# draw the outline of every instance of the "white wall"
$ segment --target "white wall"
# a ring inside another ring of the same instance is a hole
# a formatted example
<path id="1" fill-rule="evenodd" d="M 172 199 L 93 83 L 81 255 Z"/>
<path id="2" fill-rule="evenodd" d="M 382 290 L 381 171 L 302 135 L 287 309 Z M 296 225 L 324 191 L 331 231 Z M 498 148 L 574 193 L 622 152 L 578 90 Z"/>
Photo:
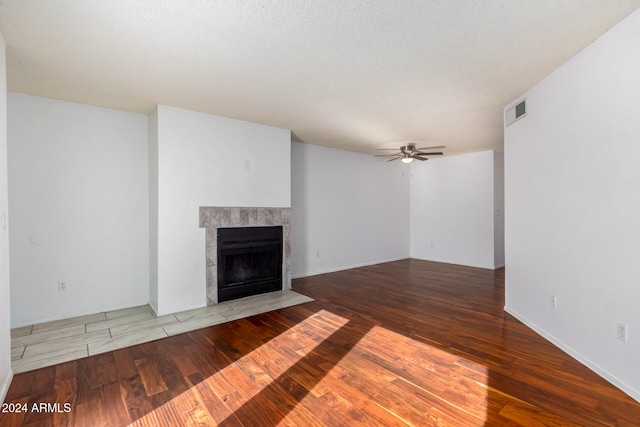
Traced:
<path id="1" fill-rule="evenodd" d="M 409 217 L 408 166 L 400 162 L 387 163 L 385 159 L 376 158 L 370 155 L 294 142 L 292 148 L 292 276 L 297 277 L 334 271 L 409 257 Z"/>
<path id="2" fill-rule="evenodd" d="M 50 320 L 148 303 L 148 240 L 147 116 L 18 94 L 10 93 L 8 97 L 8 118 L 9 194 L 11 221 L 11 311 L 13 327 Z M 68 282 L 68 291 L 58 292 L 57 281 Z"/>
<path id="3" fill-rule="evenodd" d="M 505 263 L 504 225 L 504 208 L 505 204 L 504 197 L 504 152 L 494 151 L 494 164 L 493 168 L 494 174 L 494 192 L 493 196 L 494 206 L 494 264 L 495 268 L 504 267 Z"/>
<path id="4" fill-rule="evenodd" d="M 435 158 L 423 163 L 411 162 L 411 254 L 413 258 L 492 269 L 496 267 L 494 249 L 494 211 L 494 158 L 495 154 L 492 150 L 482 152 Z"/>
<path id="5" fill-rule="evenodd" d="M 205 230 L 199 228 L 199 206 L 254 207 L 291 207 L 291 148 L 290 131 L 263 125 L 165 106 L 157 106 L 157 172 L 158 212 L 157 277 L 158 313 L 163 314 L 206 305 Z"/>
<path id="6" fill-rule="evenodd" d="M 3 37 L 0 33 L 0 402 L 3 402 L 12 377 L 10 347 L 10 277 L 9 272 L 10 268 L 8 224 L 8 188 L 7 155 L 7 116 L 6 65 L 5 42 Z"/>
<path id="7" fill-rule="evenodd" d="M 148 153 L 149 157 L 148 162 L 149 175 L 148 179 L 149 185 L 149 305 L 158 313 L 158 203 L 159 199 L 158 188 L 158 111 L 156 107 L 153 112 L 149 115 L 148 124 Z"/>
<path id="8" fill-rule="evenodd" d="M 506 310 L 640 401 L 640 262 L 640 69 L 640 10 L 638 10 L 526 93 L 528 115 L 505 130 L 506 258 Z M 628 344 L 617 338 L 617 322 L 628 324 Z M 550 303 L 551 295 L 557 295 L 557 308 L 553 309 Z"/>

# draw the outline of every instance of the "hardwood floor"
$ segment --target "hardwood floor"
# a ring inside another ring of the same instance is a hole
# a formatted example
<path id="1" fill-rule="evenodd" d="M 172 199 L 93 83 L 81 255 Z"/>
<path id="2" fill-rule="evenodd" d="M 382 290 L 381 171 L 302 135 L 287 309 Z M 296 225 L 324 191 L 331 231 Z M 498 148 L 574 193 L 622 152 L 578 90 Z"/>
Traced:
<path id="1" fill-rule="evenodd" d="M 14 376 L 5 403 L 26 405 L 27 412 L 0 415 L 0 426 L 124 426 L 226 425 L 231 426 L 397 425 L 504 426 L 640 426 L 640 405 L 504 312 L 504 270 L 492 271 L 413 260 L 401 261 L 294 280 L 293 290 L 312 297 L 316 301 Z M 33 404 L 60 404 L 37 413 Z"/>

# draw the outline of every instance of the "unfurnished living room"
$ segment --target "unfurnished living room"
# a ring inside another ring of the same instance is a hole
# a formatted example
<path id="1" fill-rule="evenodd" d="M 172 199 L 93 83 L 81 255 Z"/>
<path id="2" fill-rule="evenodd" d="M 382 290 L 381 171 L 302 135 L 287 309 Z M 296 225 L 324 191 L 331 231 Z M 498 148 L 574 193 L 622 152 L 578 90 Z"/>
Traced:
<path id="1" fill-rule="evenodd" d="M 373 426 L 640 426 L 640 305 L 640 0 L 459 0 L 358 0 L 349 2 L 120 0 L 0 0 L 0 426 Z"/>

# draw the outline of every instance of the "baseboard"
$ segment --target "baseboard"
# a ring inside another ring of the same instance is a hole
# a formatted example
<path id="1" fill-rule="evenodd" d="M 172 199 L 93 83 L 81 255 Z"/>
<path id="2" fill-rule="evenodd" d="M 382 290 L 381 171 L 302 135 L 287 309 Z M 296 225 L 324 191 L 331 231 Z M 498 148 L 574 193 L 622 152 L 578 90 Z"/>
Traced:
<path id="1" fill-rule="evenodd" d="M 490 270 L 497 270 L 506 266 L 502 264 L 490 267 L 470 264 L 463 264 L 439 260 L 411 257 L 400 257 L 390 259 L 347 266 L 313 272 L 292 275 L 292 279 L 307 277 L 330 273 L 374 265 L 384 263 L 398 261 L 408 259 L 413 259 L 455 265 L 459 265 L 468 267 L 485 269 Z"/>
<path id="2" fill-rule="evenodd" d="M 403 260 L 409 259 L 409 257 L 404 257 L 394 258 L 383 260 L 374 261 L 365 263 L 351 265 L 347 266 L 343 266 L 312 272 L 292 275 L 292 279 L 307 277 L 330 273 L 352 269 L 357 268 L 370 266 L 378 264 Z"/>
<path id="3" fill-rule="evenodd" d="M 557 339 L 552 335 L 536 324 L 509 307 L 505 305 L 504 311 L 510 314 L 560 349 L 587 367 L 638 402 L 640 403 L 640 392 L 604 369 L 581 354 Z"/>
<path id="4" fill-rule="evenodd" d="M 8 374 L 8 375 L 0 386 L 0 402 L 4 402 L 10 385 L 13 378 L 13 372 L 10 368 Z"/>
<path id="5" fill-rule="evenodd" d="M 498 266 L 494 266 L 478 265 L 474 264 L 464 263 L 449 261 L 435 259 L 431 259 L 415 257 L 412 256 L 411 258 L 419 260 L 447 264 L 452 265 L 456 265 L 468 267 L 484 269 L 489 270 L 494 270 L 502 267 Z"/>

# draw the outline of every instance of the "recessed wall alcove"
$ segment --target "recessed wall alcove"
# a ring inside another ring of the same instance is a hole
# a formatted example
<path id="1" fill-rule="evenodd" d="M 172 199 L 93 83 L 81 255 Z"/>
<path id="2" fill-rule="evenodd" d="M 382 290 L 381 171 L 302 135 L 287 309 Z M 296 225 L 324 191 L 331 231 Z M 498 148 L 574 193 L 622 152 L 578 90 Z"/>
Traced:
<path id="1" fill-rule="evenodd" d="M 214 305 L 218 303 L 217 235 L 217 228 L 238 227 L 249 227 L 282 226 L 283 232 L 283 260 L 282 273 L 283 289 L 291 289 L 291 247 L 290 230 L 291 208 L 253 207 L 199 207 L 200 228 L 206 229 L 206 243 L 205 247 L 206 263 L 206 287 L 207 305 Z"/>

